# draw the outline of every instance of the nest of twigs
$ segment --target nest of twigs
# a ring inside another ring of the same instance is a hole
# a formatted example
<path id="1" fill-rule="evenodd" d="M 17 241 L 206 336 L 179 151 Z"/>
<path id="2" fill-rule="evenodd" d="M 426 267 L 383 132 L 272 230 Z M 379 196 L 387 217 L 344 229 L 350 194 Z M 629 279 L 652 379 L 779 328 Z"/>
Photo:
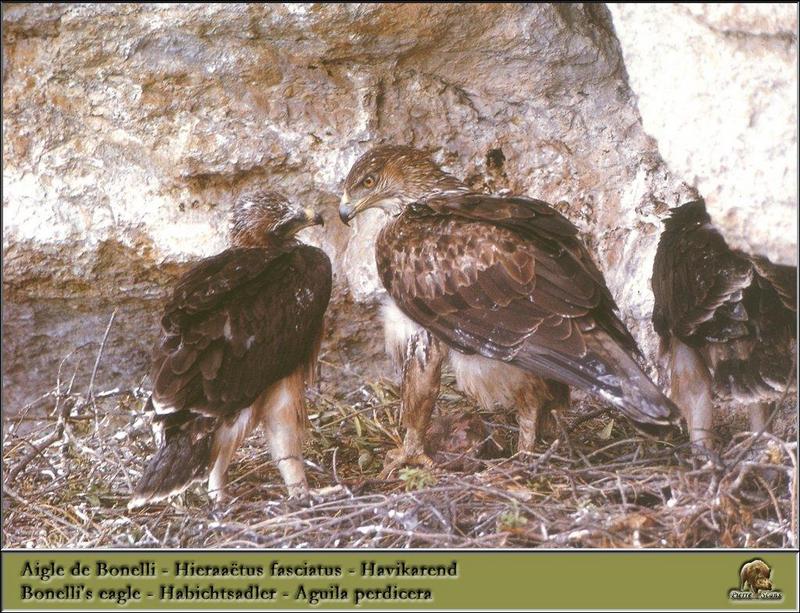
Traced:
<path id="1" fill-rule="evenodd" d="M 659 443 L 639 436 L 619 415 L 587 400 L 575 401 L 570 413 L 561 417 L 559 438 L 541 443 L 533 454 L 514 455 L 515 429 L 513 417 L 497 412 L 478 412 L 453 389 L 452 379 L 445 378 L 438 416 L 448 416 L 447 427 L 459 429 L 462 418 L 480 422 L 486 439 L 464 450 L 439 450 L 436 469 L 408 468 L 389 480 L 378 479 L 386 452 L 401 442 L 397 388 L 385 381 L 364 386 L 346 396 L 312 391 L 309 405 L 310 429 L 306 450 L 308 479 L 317 492 L 307 501 L 289 500 L 260 433 L 253 433 L 231 463 L 228 502 L 214 509 L 199 485 L 171 501 L 131 512 L 126 509 L 127 499 L 153 450 L 153 439 L 142 408 L 146 395 L 141 390 L 113 390 L 83 395 L 53 391 L 5 422 L 3 446 L 4 475 L 3 518 L 4 546 L 27 548 L 169 547 L 272 547 L 281 548 L 384 547 L 484 548 L 501 547 L 797 547 L 797 509 L 796 424 L 791 401 L 783 403 L 792 416 L 781 435 L 728 432 L 718 457 L 704 464 L 694 458 L 685 436 Z M 48 414 L 31 417 L 33 407 Z"/>

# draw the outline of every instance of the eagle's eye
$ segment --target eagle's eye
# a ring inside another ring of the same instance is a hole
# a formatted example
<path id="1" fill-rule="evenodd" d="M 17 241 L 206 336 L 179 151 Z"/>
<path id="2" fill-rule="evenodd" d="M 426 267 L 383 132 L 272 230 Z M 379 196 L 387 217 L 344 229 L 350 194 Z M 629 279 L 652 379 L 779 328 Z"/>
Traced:
<path id="1" fill-rule="evenodd" d="M 371 189 L 375 184 L 375 179 L 373 175 L 368 175 L 362 180 L 361 184 L 364 188 L 369 189 Z"/>

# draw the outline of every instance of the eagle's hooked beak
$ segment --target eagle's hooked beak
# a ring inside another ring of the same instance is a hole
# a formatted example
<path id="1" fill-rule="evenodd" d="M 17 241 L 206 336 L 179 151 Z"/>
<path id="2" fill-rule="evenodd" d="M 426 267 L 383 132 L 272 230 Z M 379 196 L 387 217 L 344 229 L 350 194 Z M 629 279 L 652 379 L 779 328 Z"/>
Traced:
<path id="1" fill-rule="evenodd" d="M 324 220 L 321 214 L 310 208 L 304 208 L 291 218 L 285 226 L 293 234 L 306 227 L 317 225 L 324 225 Z"/>
<path id="2" fill-rule="evenodd" d="M 342 196 L 340 201 L 339 214 L 340 219 L 345 225 L 349 226 L 349 221 L 351 220 L 357 215 L 358 211 L 357 207 L 352 206 L 349 195 L 346 190 Z"/>
<path id="3" fill-rule="evenodd" d="M 308 208 L 304 210 L 305 218 L 308 222 L 308 225 L 320 225 L 324 226 L 324 219 L 320 212 L 313 211 L 315 210 Z"/>
<path id="4" fill-rule="evenodd" d="M 380 208 L 388 212 L 392 212 L 397 207 L 401 204 L 399 199 L 389 197 L 384 193 L 371 193 L 365 196 L 354 203 L 351 202 L 350 196 L 346 190 L 341 197 L 339 209 L 339 216 L 342 222 L 346 225 L 355 217 L 365 211 L 372 208 Z"/>

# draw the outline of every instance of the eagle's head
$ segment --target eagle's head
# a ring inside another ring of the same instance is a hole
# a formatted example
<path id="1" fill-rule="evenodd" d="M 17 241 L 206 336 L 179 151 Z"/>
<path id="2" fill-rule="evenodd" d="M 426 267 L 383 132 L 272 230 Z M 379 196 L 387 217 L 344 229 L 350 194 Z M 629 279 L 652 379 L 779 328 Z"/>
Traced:
<path id="1" fill-rule="evenodd" d="M 689 202 L 670 210 L 670 216 L 665 219 L 665 227 L 669 230 L 676 230 L 687 229 L 710 223 L 711 219 L 706 209 L 705 200 L 701 199 Z"/>
<path id="2" fill-rule="evenodd" d="M 255 247 L 272 245 L 291 239 L 300 229 L 310 226 L 323 224 L 323 217 L 311 208 L 302 208 L 293 204 L 284 196 L 276 192 L 257 189 L 242 194 L 234 204 L 230 234 L 231 245 L 235 247 Z"/>
<path id="3" fill-rule="evenodd" d="M 396 214 L 402 211 L 405 206 L 428 199 L 446 190 L 463 188 L 463 183 L 440 169 L 425 152 L 408 146 L 384 145 L 373 148 L 358 159 L 350 170 L 346 179 L 339 209 L 340 219 L 346 224 L 357 215 L 367 209 L 379 207 L 391 214 Z"/>

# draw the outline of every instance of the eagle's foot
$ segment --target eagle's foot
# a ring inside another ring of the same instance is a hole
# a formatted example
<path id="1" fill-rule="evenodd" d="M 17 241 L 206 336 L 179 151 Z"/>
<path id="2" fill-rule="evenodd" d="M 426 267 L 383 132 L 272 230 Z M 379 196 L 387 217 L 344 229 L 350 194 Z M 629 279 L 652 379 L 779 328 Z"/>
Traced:
<path id="1" fill-rule="evenodd" d="M 213 511 L 224 509 L 229 501 L 229 497 L 226 492 L 224 486 L 218 486 L 213 489 L 209 488 L 208 495 L 211 503 L 211 507 Z"/>
<path id="2" fill-rule="evenodd" d="M 692 437 L 691 450 L 691 463 L 693 470 L 699 470 L 712 468 L 716 465 L 719 465 L 718 456 L 716 449 L 715 441 L 711 437 L 704 436 L 701 438 Z"/>
<path id="3" fill-rule="evenodd" d="M 218 522 L 222 522 L 228 514 L 231 508 L 230 504 L 231 500 L 231 497 L 222 486 L 220 488 L 209 491 L 209 497 L 210 503 L 209 515 L 212 520 Z"/>
<path id="4" fill-rule="evenodd" d="M 517 453 L 523 455 L 527 454 L 529 455 L 534 453 L 537 440 L 536 431 L 525 431 L 520 427 L 520 433 L 517 445 Z"/>
<path id="5" fill-rule="evenodd" d="M 436 464 L 432 458 L 422 450 L 409 450 L 406 446 L 388 451 L 387 453 L 383 471 L 379 474 L 379 479 L 387 479 L 397 470 L 405 466 L 412 465 L 420 465 L 429 468 L 433 468 Z"/>
<path id="6" fill-rule="evenodd" d="M 313 505 L 313 501 L 309 491 L 308 484 L 304 481 L 297 483 L 287 483 L 287 497 L 285 503 L 290 510 L 294 511 L 301 510 Z"/>
<path id="7" fill-rule="evenodd" d="M 309 490 L 307 482 L 304 480 L 294 483 L 287 483 L 288 496 L 290 499 L 305 500 L 309 498 Z"/>

